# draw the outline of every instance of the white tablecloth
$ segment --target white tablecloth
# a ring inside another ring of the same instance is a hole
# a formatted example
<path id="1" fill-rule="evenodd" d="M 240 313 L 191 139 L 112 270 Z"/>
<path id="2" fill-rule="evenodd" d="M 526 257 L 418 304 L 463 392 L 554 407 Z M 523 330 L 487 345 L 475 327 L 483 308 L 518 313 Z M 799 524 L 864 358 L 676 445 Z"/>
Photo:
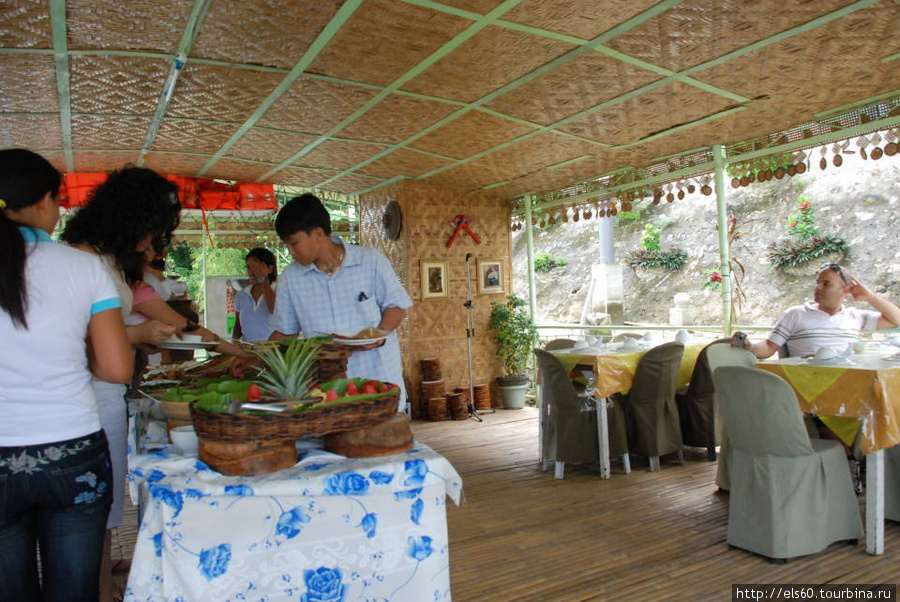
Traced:
<path id="1" fill-rule="evenodd" d="M 379 458 L 350 459 L 323 452 L 312 452 L 291 468 L 266 475 L 247 477 L 224 477 L 197 459 L 164 452 L 129 456 L 129 475 L 133 496 L 139 496 L 144 510 L 124 600 L 166 601 L 301 600 L 305 602 L 351 600 L 450 600 L 446 495 L 459 504 L 462 483 L 458 474 L 446 459 L 418 441 L 411 452 Z"/>

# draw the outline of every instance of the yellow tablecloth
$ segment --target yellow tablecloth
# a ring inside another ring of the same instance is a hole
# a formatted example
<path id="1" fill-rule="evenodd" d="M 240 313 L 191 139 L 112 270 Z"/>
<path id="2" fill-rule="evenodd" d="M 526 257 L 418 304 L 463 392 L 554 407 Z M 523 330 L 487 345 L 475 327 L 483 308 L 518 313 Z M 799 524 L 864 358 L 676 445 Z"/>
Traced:
<path id="1" fill-rule="evenodd" d="M 575 378 L 581 376 L 575 368 L 579 366 L 590 367 L 595 375 L 595 394 L 599 397 L 608 397 L 616 393 L 627 393 L 632 387 L 635 372 L 640 359 L 650 348 L 638 351 L 621 353 L 585 353 L 579 350 L 552 351 L 561 361 L 568 372 Z M 700 352 L 708 342 L 686 344 L 684 355 L 679 370 L 677 386 L 682 387 L 688 384 Z"/>
<path id="2" fill-rule="evenodd" d="M 877 358 L 857 361 L 853 365 L 841 366 L 827 366 L 810 364 L 798 358 L 760 362 L 758 367 L 780 376 L 790 384 L 796 393 L 802 411 L 823 417 L 823 421 L 845 442 L 852 443 L 862 420 L 860 451 L 865 454 L 900 444 L 900 365 Z"/>

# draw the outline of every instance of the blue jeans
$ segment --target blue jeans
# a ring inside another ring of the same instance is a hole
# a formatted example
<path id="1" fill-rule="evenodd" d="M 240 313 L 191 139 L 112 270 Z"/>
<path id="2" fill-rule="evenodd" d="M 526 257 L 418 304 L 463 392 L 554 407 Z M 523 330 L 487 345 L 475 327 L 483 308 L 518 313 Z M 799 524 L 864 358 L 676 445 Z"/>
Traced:
<path id="1" fill-rule="evenodd" d="M 0 447 L 0 602 L 51 601 L 96 601 L 98 597 L 99 575 L 107 518 L 112 498 L 112 478 L 107 440 L 102 430 L 88 436 L 49 444 L 18 447 Z M 38 577 L 36 545 L 39 540 L 40 546 L 42 580 Z"/>

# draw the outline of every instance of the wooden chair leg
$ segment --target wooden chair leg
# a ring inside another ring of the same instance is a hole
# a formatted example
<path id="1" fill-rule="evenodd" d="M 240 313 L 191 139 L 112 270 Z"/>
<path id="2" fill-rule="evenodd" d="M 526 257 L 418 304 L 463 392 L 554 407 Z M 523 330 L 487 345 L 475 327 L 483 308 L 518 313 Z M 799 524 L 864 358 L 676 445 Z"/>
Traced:
<path id="1" fill-rule="evenodd" d="M 555 478 L 559 479 L 563 479 L 564 477 L 565 462 L 560 461 L 556 461 L 555 466 Z"/>
<path id="2" fill-rule="evenodd" d="M 650 471 L 655 472 L 660 470 L 660 465 L 659 456 L 649 456 Z"/>

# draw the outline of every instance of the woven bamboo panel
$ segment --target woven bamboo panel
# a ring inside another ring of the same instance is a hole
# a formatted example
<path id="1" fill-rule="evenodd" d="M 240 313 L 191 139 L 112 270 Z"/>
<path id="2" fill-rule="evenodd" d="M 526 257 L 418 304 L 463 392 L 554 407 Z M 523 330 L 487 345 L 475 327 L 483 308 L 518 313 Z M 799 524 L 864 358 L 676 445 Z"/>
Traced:
<path id="1" fill-rule="evenodd" d="M 391 95 L 385 99 L 338 133 L 342 137 L 394 144 L 403 141 L 455 111 L 459 107 L 443 103 L 418 99 L 400 95 Z"/>
<path id="2" fill-rule="evenodd" d="M 250 128 L 228 151 L 229 156 L 276 163 L 281 163 L 298 152 L 307 145 L 316 140 L 317 137 L 290 132 L 276 131 L 260 128 Z"/>
<path id="3" fill-rule="evenodd" d="M 330 140 L 318 145 L 310 152 L 299 159 L 295 164 L 310 167 L 318 167 L 343 170 L 353 167 L 389 147 L 379 144 Z"/>
<path id="4" fill-rule="evenodd" d="M 306 188 L 314 188 L 320 183 L 335 175 L 339 172 L 319 169 L 310 169 L 299 167 L 289 167 L 278 171 L 266 181 L 273 183 Z"/>
<path id="5" fill-rule="evenodd" d="M 63 153 L 59 152 L 41 152 L 42 156 L 48 160 L 53 166 L 56 170 L 62 173 L 66 172 L 65 159 Z"/>
<path id="6" fill-rule="evenodd" d="M 177 119 L 163 119 L 154 141 L 153 150 L 164 151 L 172 151 L 185 150 L 184 142 L 185 138 L 191 140 L 190 151 L 198 153 L 215 154 L 237 129 L 238 124 L 200 122 Z"/>
<path id="7" fill-rule="evenodd" d="M 253 182 L 272 169 L 276 165 L 272 164 L 266 164 L 252 163 L 234 159 L 221 159 L 207 172 L 206 177 L 241 181 L 246 182 Z"/>
<path id="8" fill-rule="evenodd" d="M 552 165 L 587 154 L 592 154 L 597 150 L 597 145 L 562 136 L 555 133 L 550 132 L 537 135 L 480 158 L 477 163 L 500 173 L 527 174 L 541 169 L 547 165 Z"/>
<path id="9" fill-rule="evenodd" d="M 50 17 L 46 0 L 19 0 L 15 2 L 5 2 L 0 5 L 0 47 L 7 48 L 33 48 L 48 49 L 53 47 Z"/>
<path id="10" fill-rule="evenodd" d="M 383 179 L 359 174 L 350 174 L 328 183 L 327 189 L 336 191 L 345 194 L 356 194 L 360 191 L 373 186 L 383 181 Z"/>
<path id="11" fill-rule="evenodd" d="M 474 101 L 499 87 L 503 83 L 517 78 L 563 54 L 572 48 L 571 44 L 493 26 L 488 26 L 416 78 L 404 85 L 401 89 L 466 102 Z"/>
<path id="12" fill-rule="evenodd" d="M 469 25 L 470 21 L 444 13 L 406 3 L 399 0 L 371 0 L 361 5 L 311 65 L 310 71 L 321 74 L 384 86 L 389 84 L 434 52 Z"/>
<path id="13" fill-rule="evenodd" d="M 39 150 L 50 150 L 62 148 L 62 136 L 59 116 L 55 114 L 27 114 L 11 115 L 0 113 L 0 139 L 3 147 L 21 147 Z"/>
<path id="14" fill-rule="evenodd" d="M 631 56 L 677 71 L 711 60 L 739 48 L 807 22 L 847 4 L 849 0 L 824 0 L 813 2 L 787 2 L 778 4 L 776 9 L 770 2 L 747 2 L 743 0 L 688 0 L 677 4 L 662 14 L 612 40 L 609 46 Z"/>
<path id="15" fill-rule="evenodd" d="M 79 151 L 73 153 L 75 172 L 92 172 L 96 173 L 109 172 L 121 169 L 127 166 L 135 166 L 139 155 L 137 151 L 128 152 L 124 151 L 118 152 L 107 152 Z"/>
<path id="16" fill-rule="evenodd" d="M 69 61 L 71 74 L 71 103 L 73 112 L 86 113 L 128 115 L 154 115 L 169 67 L 165 60 L 148 58 L 107 56 L 72 56 Z"/>
<path id="17" fill-rule="evenodd" d="M 580 56 L 570 62 L 507 93 L 488 104 L 489 108 L 526 120 L 544 125 L 553 123 L 596 105 L 627 93 L 660 78 L 657 74 L 596 52 Z"/>
<path id="18" fill-rule="evenodd" d="M 412 147 L 460 159 L 467 157 L 532 131 L 531 127 L 478 111 L 472 111 L 415 141 Z"/>
<path id="19" fill-rule="evenodd" d="M 466 163 L 429 176 L 425 181 L 431 184 L 437 184 L 460 190 L 477 189 L 504 180 L 506 176 L 502 173 L 489 168 L 485 166 L 472 163 Z"/>
<path id="20" fill-rule="evenodd" d="M 120 118 L 112 118 L 89 115 L 77 115 L 72 117 L 72 141 L 73 147 L 82 150 L 113 149 L 130 150 L 135 151 L 141 149 L 145 137 L 151 121 L 148 117 Z"/>
<path id="21" fill-rule="evenodd" d="M 694 121 L 733 106 L 733 101 L 676 81 L 655 89 L 640 96 L 590 114 L 560 127 L 560 130 L 608 144 L 624 144 L 636 141 L 651 134 Z"/>
<path id="22" fill-rule="evenodd" d="M 241 122 L 245 121 L 278 84 L 284 75 L 193 63 L 188 62 L 178 80 L 177 92 L 173 97 L 167 113 L 167 116 Z"/>
<path id="23" fill-rule="evenodd" d="M 206 156 L 197 156 L 179 153 L 150 152 L 145 163 L 145 166 L 161 173 L 176 175 L 196 176 L 208 161 L 210 157 Z"/>
<path id="24" fill-rule="evenodd" d="M 444 159 L 405 149 L 399 149 L 384 156 L 361 168 L 358 172 L 386 179 L 399 175 L 410 177 L 414 177 L 449 164 L 450 160 Z"/>
<path id="25" fill-rule="evenodd" d="M 237 57 L 245 63 L 290 69 L 305 54 L 316 37 L 331 19 L 342 3 L 338 0 L 318 0 L 314 2 L 299 2 L 288 0 L 254 0 L 242 2 L 213 2 L 200 32 L 192 48 L 192 56 L 231 62 Z"/>
<path id="26" fill-rule="evenodd" d="M 502 19 L 589 40 L 646 10 L 656 4 L 659 0 L 640 0 L 625 2 L 598 2 L 594 0 L 533 0 L 523 2 L 503 15 Z"/>
<path id="27" fill-rule="evenodd" d="M 15 77 L 17 81 L 15 86 L 0 86 L 0 106 L 4 112 L 58 112 L 57 94 L 52 93 L 56 86 L 56 75 L 53 57 L 49 55 L 22 55 L 6 54 L 0 56 L 0 72 Z"/>
<path id="28" fill-rule="evenodd" d="M 377 93 L 373 90 L 356 86 L 305 78 L 300 78 L 290 87 L 258 121 L 257 125 L 313 134 L 323 134 L 349 116 Z"/>
<path id="29" fill-rule="evenodd" d="M 511 183 L 515 185 L 516 190 L 525 191 L 531 190 L 538 191 L 551 190 L 563 188 L 575 182 L 594 177 L 598 174 L 607 173 L 613 170 L 615 166 L 632 163 L 640 155 L 632 150 L 626 151 L 613 151 L 605 149 L 595 149 L 593 157 L 553 170 L 543 169 L 537 172 L 515 179 Z M 491 189 L 492 193 L 506 195 L 505 189 L 501 186 L 496 189 Z"/>
<path id="30" fill-rule="evenodd" d="M 175 53 L 194 4 L 192 0 L 168 0 L 164 3 L 153 0 L 131 0 L 127 2 L 98 2 L 94 0 L 66 0 L 68 45 L 73 50 L 108 49 Z"/>
<path id="31" fill-rule="evenodd" d="M 440 3 L 445 5 L 483 15 L 489 12 L 498 6 L 503 0 L 445 0 Z"/>

